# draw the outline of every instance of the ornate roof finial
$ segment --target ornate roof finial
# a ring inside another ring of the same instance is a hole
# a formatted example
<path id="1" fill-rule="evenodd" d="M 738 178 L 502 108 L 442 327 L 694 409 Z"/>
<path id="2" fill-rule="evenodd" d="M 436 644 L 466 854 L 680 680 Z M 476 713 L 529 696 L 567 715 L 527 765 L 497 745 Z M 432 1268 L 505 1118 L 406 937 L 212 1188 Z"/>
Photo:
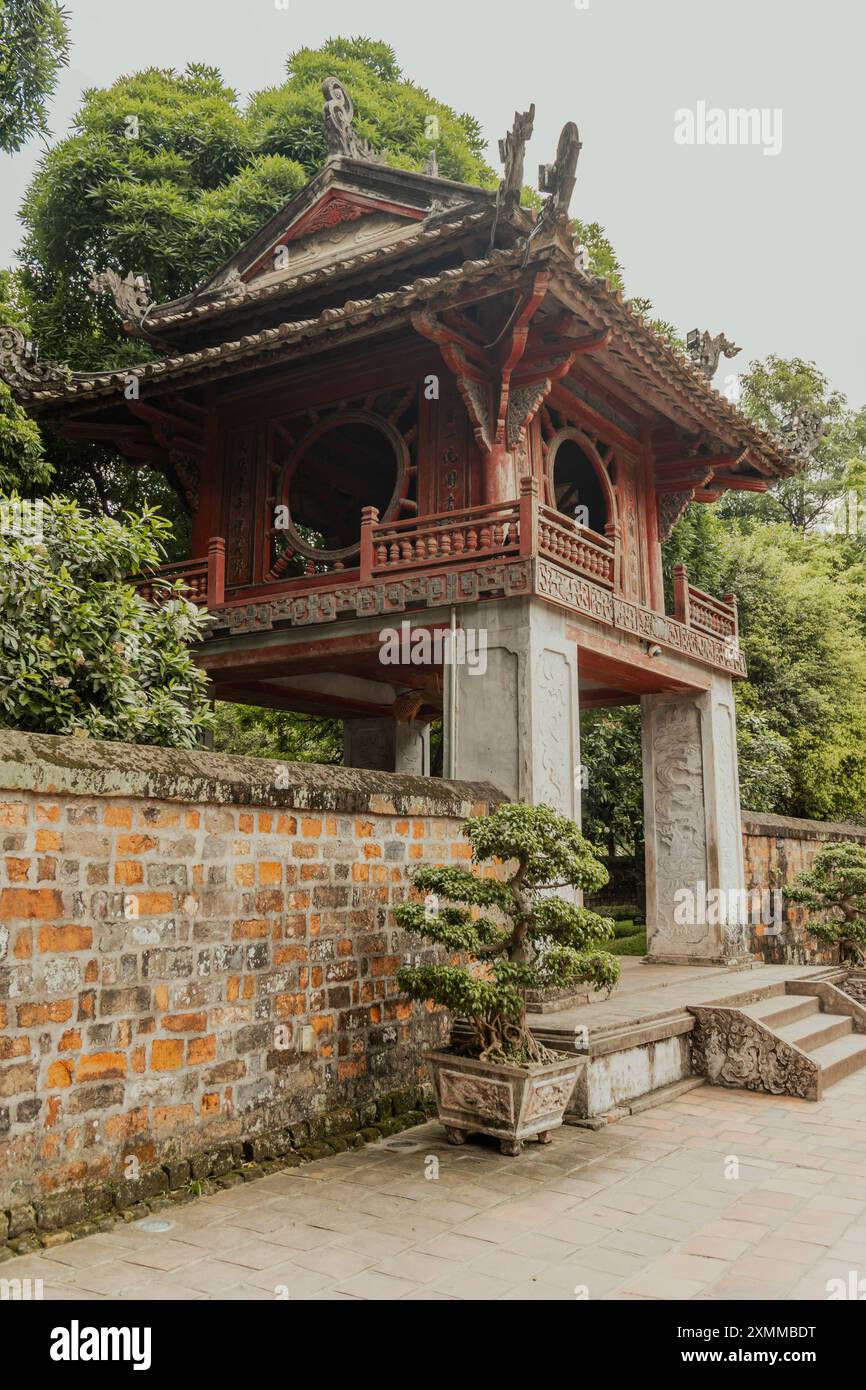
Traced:
<path id="1" fill-rule="evenodd" d="M 826 430 L 826 422 L 818 412 L 804 407 L 799 410 L 789 423 L 782 427 L 782 440 L 785 447 L 795 458 L 808 459 L 820 442 Z"/>
<path id="2" fill-rule="evenodd" d="M 547 223 L 564 223 L 567 218 L 568 210 L 576 179 L 576 169 L 581 147 L 577 125 L 569 121 L 563 128 L 558 143 L 556 160 L 554 165 L 539 165 L 539 189 L 551 195 L 542 208 L 541 220 Z"/>
<path id="3" fill-rule="evenodd" d="M 535 107 L 533 102 L 525 113 L 515 112 L 512 128 L 504 138 L 499 140 L 499 157 L 504 166 L 504 176 L 500 184 L 500 200 L 503 206 L 518 206 L 522 192 L 526 144 L 532 135 L 534 122 Z"/>
<path id="4" fill-rule="evenodd" d="M 336 77 L 326 77 L 322 83 L 322 91 L 325 98 L 323 116 L 326 146 L 330 157 L 341 156 L 358 160 L 381 162 L 381 158 L 369 145 L 357 135 L 352 126 L 354 108 L 349 94 Z"/>
<path id="5" fill-rule="evenodd" d="M 65 363 L 38 360 L 38 347 L 34 342 L 27 340 L 18 326 L 0 324 L 0 375 L 11 387 L 30 389 L 41 386 L 66 382 L 72 373 Z"/>
<path id="6" fill-rule="evenodd" d="M 150 279 L 146 274 L 129 271 L 125 278 L 111 267 L 100 273 L 94 272 L 87 286 L 95 294 L 108 290 L 111 294 L 116 308 L 122 318 L 137 324 L 141 322 L 152 304 Z"/>
<path id="7" fill-rule="evenodd" d="M 687 351 L 695 363 L 710 381 L 714 377 L 722 354 L 727 358 L 735 357 L 742 349 L 729 339 L 722 332 L 712 338 L 707 330 L 702 333 L 695 328 L 687 334 Z"/>

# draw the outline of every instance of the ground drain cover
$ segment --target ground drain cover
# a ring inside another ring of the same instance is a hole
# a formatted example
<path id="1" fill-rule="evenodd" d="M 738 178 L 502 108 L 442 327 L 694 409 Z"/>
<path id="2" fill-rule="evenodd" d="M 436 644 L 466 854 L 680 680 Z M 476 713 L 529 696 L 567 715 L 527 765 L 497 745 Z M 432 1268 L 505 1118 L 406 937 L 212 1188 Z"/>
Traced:
<path id="1" fill-rule="evenodd" d="M 408 1152 L 418 1151 L 422 1147 L 420 1143 L 414 1141 L 402 1140 L 387 1141 L 383 1146 L 387 1149 Z"/>
<path id="2" fill-rule="evenodd" d="M 175 1223 L 168 1220 L 157 1218 L 147 1218 L 134 1223 L 137 1229 L 152 1233 L 162 1233 L 173 1228 Z"/>

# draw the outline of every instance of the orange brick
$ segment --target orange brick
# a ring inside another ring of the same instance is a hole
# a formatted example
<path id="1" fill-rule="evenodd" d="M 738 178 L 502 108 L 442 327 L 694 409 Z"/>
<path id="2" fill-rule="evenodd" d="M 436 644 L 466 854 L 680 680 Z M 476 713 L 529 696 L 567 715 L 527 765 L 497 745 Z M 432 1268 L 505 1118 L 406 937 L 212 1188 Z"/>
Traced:
<path id="1" fill-rule="evenodd" d="M 126 1058 L 123 1053 L 115 1052 L 103 1052 L 80 1057 L 77 1062 L 75 1073 L 76 1082 L 111 1079 L 126 1076 Z"/>
<path id="2" fill-rule="evenodd" d="M 146 1063 L 146 1051 L 144 1045 L 138 1045 L 132 1050 L 131 1059 L 131 1069 L 133 1073 L 140 1074 L 145 1071 Z"/>
<path id="3" fill-rule="evenodd" d="M 269 930 L 267 921 L 260 919 L 252 919 L 245 921 L 238 921 L 233 924 L 232 935 L 233 940 L 248 939 L 260 939 L 268 936 Z"/>
<path id="4" fill-rule="evenodd" d="M 111 805 L 105 808 L 104 819 L 104 825 L 123 828 L 131 828 L 132 824 L 132 809 L 128 807 L 123 807 Z"/>
<path id="5" fill-rule="evenodd" d="M 0 1062 L 29 1055 L 30 1051 L 30 1040 L 25 1036 L 14 1037 L 0 1036 Z"/>
<path id="6" fill-rule="evenodd" d="M 409 834 L 409 822 L 406 820 L 398 820 L 394 826 L 394 832 L 396 835 L 405 836 Z"/>
<path id="7" fill-rule="evenodd" d="M 472 856 L 472 845 L 462 842 L 457 842 L 452 845 L 451 850 L 452 858 L 456 859 L 469 860 Z"/>
<path id="8" fill-rule="evenodd" d="M 366 1072 L 366 1061 L 362 1057 L 354 1060 L 344 1060 L 339 1062 L 338 1067 L 338 1075 L 341 1080 L 346 1079 L 356 1078 L 362 1075 Z"/>
<path id="9" fill-rule="evenodd" d="M 191 1125 L 195 1119 L 195 1109 L 190 1103 L 180 1105 L 155 1107 L 153 1113 L 153 1128 L 157 1131 L 172 1131 L 185 1128 Z"/>
<path id="10" fill-rule="evenodd" d="M 58 1046 L 58 1050 L 63 1051 L 79 1050 L 81 1046 L 81 1033 L 76 1029 L 72 1028 L 65 1031 L 61 1037 Z"/>
<path id="11" fill-rule="evenodd" d="M 61 850 L 63 846 L 63 837 L 59 832 L 55 831 L 42 829 L 37 831 L 35 835 L 35 848 L 37 852 L 41 852 Z"/>
<path id="12" fill-rule="evenodd" d="M 169 1005 L 169 995 L 167 986 L 162 984 L 156 986 L 154 997 L 155 1007 L 161 1011 L 167 1009 Z"/>
<path id="13" fill-rule="evenodd" d="M 214 1060 L 216 1054 L 216 1036 L 212 1034 L 204 1037 L 191 1039 L 187 1046 L 187 1064 L 191 1066 Z"/>
<path id="14" fill-rule="evenodd" d="M 143 834 L 118 835 L 117 844 L 117 853 L 123 855 L 136 855 L 145 853 L 157 847 L 159 843 L 158 839 L 152 836 Z"/>
<path id="15" fill-rule="evenodd" d="M 259 863 L 259 882 L 264 885 L 271 885 L 280 884 L 282 880 L 282 867 L 281 863 L 272 861 L 264 861 Z"/>
<path id="16" fill-rule="evenodd" d="M 153 892 L 137 894 L 138 916 L 155 916 L 169 914 L 172 910 L 172 895 L 168 893 Z"/>
<path id="17" fill-rule="evenodd" d="M 316 1036 L 322 1033 L 328 1033 L 332 1032 L 333 1026 L 333 1018 L 329 1015 L 315 1015 L 310 1018 L 310 1023 Z"/>
<path id="18" fill-rule="evenodd" d="M 422 838 L 425 836 L 426 830 L 425 822 L 422 820 L 412 820 L 412 832 L 413 838 Z"/>
<path id="19" fill-rule="evenodd" d="M 352 864 L 352 879 L 356 882 L 365 882 L 369 881 L 370 871 L 368 864 Z"/>
<path id="20" fill-rule="evenodd" d="M 363 848 L 364 852 L 365 858 L 380 858 L 382 854 L 382 849 L 380 845 L 371 842 L 365 844 Z"/>
<path id="21" fill-rule="evenodd" d="M 43 920 L 60 917 L 62 913 L 62 896 L 57 890 L 45 889 L 8 889 L 0 891 L 0 921 L 18 918 Z"/>
<path id="22" fill-rule="evenodd" d="M 18 1026 L 24 1028 L 37 1026 L 47 1023 L 60 1023 L 70 1021 L 72 1014 L 74 1002 L 70 999 L 36 1004 L 32 1003 L 17 1005 L 17 1018 Z M 6 1022 L 4 1009 L 3 1027 Z"/>
<path id="23" fill-rule="evenodd" d="M 182 1066 L 184 1042 L 179 1039 L 157 1039 L 152 1042 L 151 1053 L 151 1070 L 172 1070 Z"/>
<path id="24" fill-rule="evenodd" d="M 28 875 L 30 864 L 30 860 L 25 858 L 14 858 L 10 857 L 5 859 L 6 870 L 9 881 L 18 883 L 26 881 Z"/>
<path id="25" fill-rule="evenodd" d="M 60 1112 L 61 1106 L 61 1101 L 59 1096 L 49 1096 L 47 1103 L 47 1108 L 44 1120 L 44 1124 L 47 1129 L 55 1124 Z"/>
<path id="26" fill-rule="evenodd" d="M 26 826 L 26 805 L 22 803 L 0 802 L 0 826 L 8 828 L 20 828 Z"/>
<path id="27" fill-rule="evenodd" d="M 246 834 L 252 833 L 254 828 L 254 817 L 249 813 L 240 813 L 238 820 L 238 828 L 239 832 Z"/>
<path id="28" fill-rule="evenodd" d="M 60 816 L 61 807 L 57 804 L 51 804 L 37 803 L 35 813 L 35 817 L 37 822 L 41 821 L 56 822 Z"/>
<path id="29" fill-rule="evenodd" d="M 161 1027 L 168 1031 L 177 1032 L 204 1032 L 206 1025 L 206 1016 L 204 1012 L 193 1012 L 181 1014 L 168 1015 L 161 1020 Z"/>
<path id="30" fill-rule="evenodd" d="M 258 828 L 260 832 L 268 834 L 271 833 L 273 821 L 272 815 L 268 813 L 260 813 L 258 817 Z"/>
<path id="31" fill-rule="evenodd" d="M 283 994 L 275 997 L 274 1002 L 276 1017 L 283 1018 L 302 1015 L 306 1010 L 306 1000 L 304 994 Z"/>
<path id="32" fill-rule="evenodd" d="M 357 820 L 355 823 L 355 836 L 359 838 L 368 838 L 373 836 L 374 832 L 373 822 Z"/>
<path id="33" fill-rule="evenodd" d="M 282 834 L 295 835 L 297 832 L 297 819 L 291 816 L 283 814 L 278 817 L 277 828 L 277 833 Z"/>
<path id="34" fill-rule="evenodd" d="M 200 825 L 200 814 L 196 811 L 187 811 L 185 814 L 185 829 L 198 829 Z"/>
<path id="35" fill-rule="evenodd" d="M 201 1097 L 200 1109 L 202 1115 L 218 1113 L 220 1108 L 219 1093 L 206 1093 Z"/>
<path id="36" fill-rule="evenodd" d="M 254 885 L 255 870 L 255 866 L 252 862 L 248 864 L 243 864 L 235 865 L 234 872 L 235 881 L 239 886 L 250 887 Z"/>
<path id="37" fill-rule="evenodd" d="M 319 837 L 322 832 L 322 822 L 320 818 L 304 818 L 302 821 L 302 834 L 306 837 Z"/>
<path id="38" fill-rule="evenodd" d="M 144 877 L 142 865 L 134 860 L 122 860 L 115 863 L 114 878 L 115 884 L 127 886 L 142 883 Z"/>
<path id="39" fill-rule="evenodd" d="M 149 808 L 145 814 L 144 819 L 148 825 L 160 828 L 174 828 L 178 826 L 180 821 L 180 812 L 170 809 L 163 809 Z"/>
<path id="40" fill-rule="evenodd" d="M 39 929 L 38 945 L 40 953 L 67 952 L 91 949 L 93 933 L 91 928 L 69 924 L 61 927 L 46 926 Z"/>
<path id="41" fill-rule="evenodd" d="M 18 959 L 27 959 L 32 957 L 33 949 L 33 942 L 32 929 L 26 928 L 18 931 L 15 941 L 13 952 L 14 957 Z"/>
<path id="42" fill-rule="evenodd" d="M 47 1084 L 49 1088 L 66 1088 L 71 1084 L 72 1074 L 72 1063 L 58 1060 L 50 1065 L 47 1075 Z"/>
<path id="43" fill-rule="evenodd" d="M 7 1011 L 5 1005 L 0 1004 L 0 1028 L 5 1028 L 7 1025 Z"/>
<path id="44" fill-rule="evenodd" d="M 424 853 L 423 846 L 415 844 L 409 845 L 409 857 L 413 860 L 418 860 L 423 858 Z"/>

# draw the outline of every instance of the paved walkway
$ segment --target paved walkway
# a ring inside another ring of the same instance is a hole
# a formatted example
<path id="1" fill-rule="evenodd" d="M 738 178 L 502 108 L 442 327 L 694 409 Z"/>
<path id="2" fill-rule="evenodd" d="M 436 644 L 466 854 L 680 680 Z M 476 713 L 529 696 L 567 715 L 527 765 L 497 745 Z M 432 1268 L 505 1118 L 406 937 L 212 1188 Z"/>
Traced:
<path id="1" fill-rule="evenodd" d="M 555 1133 L 551 1146 L 530 1145 L 519 1159 L 505 1159 L 483 1140 L 458 1150 L 443 1144 L 439 1125 L 430 1124 L 382 1143 L 221 1192 L 165 1214 L 175 1225 L 162 1235 L 126 1227 L 5 1263 L 0 1278 L 42 1278 L 46 1299 L 533 1299 L 827 1299 L 827 1280 L 866 1277 L 866 1071 L 834 1086 L 820 1104 L 705 1087 L 598 1132 L 569 1127 Z"/>

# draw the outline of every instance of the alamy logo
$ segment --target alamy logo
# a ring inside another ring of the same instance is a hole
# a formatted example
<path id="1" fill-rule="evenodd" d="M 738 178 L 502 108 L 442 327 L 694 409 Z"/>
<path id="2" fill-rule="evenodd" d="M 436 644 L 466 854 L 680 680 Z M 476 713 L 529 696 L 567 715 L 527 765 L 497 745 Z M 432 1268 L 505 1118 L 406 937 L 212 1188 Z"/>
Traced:
<path id="1" fill-rule="evenodd" d="M 132 1361 L 134 1370 L 148 1370 L 151 1364 L 151 1328 L 105 1327 L 80 1326 L 78 1320 L 72 1320 L 70 1327 L 55 1327 L 51 1334 L 50 1358 L 55 1361 Z"/>
<path id="2" fill-rule="evenodd" d="M 484 674 L 487 668 L 487 630 L 466 628 L 430 630 L 422 627 L 412 628 L 410 621 L 404 620 L 399 630 L 392 628 L 382 629 L 379 634 L 380 649 L 379 658 L 383 665 L 411 665 L 422 666 L 443 665 L 467 665 L 470 675 Z"/>
<path id="3" fill-rule="evenodd" d="M 763 155 L 777 156 L 782 150 L 782 109 L 732 108 L 727 110 L 708 106 L 705 101 L 697 101 L 695 109 L 681 108 L 674 111 L 674 142 L 680 145 L 746 145 L 761 146 Z"/>
<path id="4" fill-rule="evenodd" d="M 44 502 L 41 498 L 34 501 L 27 499 L 13 498 L 0 501 L 0 535 L 31 541 L 41 542 L 44 534 Z"/>
<path id="5" fill-rule="evenodd" d="M 0 1283 L 0 1301 L 41 1301 L 44 1296 L 44 1287 L 42 1278 L 33 1279 L 27 1278 L 22 1279 L 16 1278 L 11 1279 L 1 1278 Z"/>

